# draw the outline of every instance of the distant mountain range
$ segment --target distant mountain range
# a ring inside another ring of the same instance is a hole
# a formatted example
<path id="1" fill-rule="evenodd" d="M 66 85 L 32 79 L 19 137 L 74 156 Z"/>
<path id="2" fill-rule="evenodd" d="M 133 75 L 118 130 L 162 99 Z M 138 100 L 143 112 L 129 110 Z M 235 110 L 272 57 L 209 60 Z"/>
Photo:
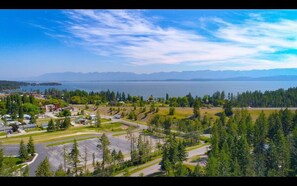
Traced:
<path id="1" fill-rule="evenodd" d="M 183 81 L 187 80 L 196 81 L 217 81 L 221 80 L 238 81 L 274 81 L 278 80 L 283 81 L 297 81 L 297 68 L 291 69 L 281 69 L 261 70 L 239 71 L 225 70 L 227 71 L 213 71 L 209 70 L 193 71 L 171 72 L 162 72 L 147 74 L 139 74 L 128 72 L 104 72 L 82 73 L 69 72 L 59 73 L 50 73 L 35 77 L 27 80 L 42 81 L 53 81 L 57 82 L 66 81 L 147 81 L 165 81 Z"/>

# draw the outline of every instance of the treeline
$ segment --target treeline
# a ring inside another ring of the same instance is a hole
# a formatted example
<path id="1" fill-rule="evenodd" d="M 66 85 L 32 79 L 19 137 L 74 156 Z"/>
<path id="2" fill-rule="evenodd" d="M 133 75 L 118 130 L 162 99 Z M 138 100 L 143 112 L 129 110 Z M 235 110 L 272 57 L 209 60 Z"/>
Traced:
<path id="1" fill-rule="evenodd" d="M 0 92 L 2 91 L 13 90 L 21 88 L 19 87 L 21 86 L 25 86 L 30 84 L 25 82 L 10 81 L 6 81 L 0 80 Z"/>
<path id="2" fill-rule="evenodd" d="M 253 122 L 251 116 L 247 110 L 243 110 L 235 112 L 234 116 L 229 119 L 222 114 L 221 118 L 216 121 L 212 129 L 211 149 L 208 155 L 208 163 L 205 170 L 205 176 L 297 176 L 297 112 L 293 113 L 287 109 L 272 113 L 268 118 L 262 111 L 255 122 Z"/>
<path id="3" fill-rule="evenodd" d="M 193 107 L 197 99 L 201 104 L 201 106 L 207 107 L 216 106 L 223 106 L 228 100 L 233 105 L 231 106 L 242 107 L 297 107 L 297 88 L 290 88 L 286 90 L 280 89 L 273 91 L 266 91 L 263 93 L 260 91 L 256 91 L 252 92 L 250 91 L 239 93 L 235 96 L 231 93 L 228 93 L 217 91 L 211 95 L 206 95 L 202 97 L 194 96 L 190 93 L 184 96 L 174 97 L 170 97 L 167 93 L 165 98 L 155 98 L 151 95 L 146 99 L 141 96 L 132 96 L 128 94 L 117 92 L 112 91 L 90 92 L 79 90 L 72 91 L 52 89 L 46 89 L 44 93 L 48 99 L 55 99 L 62 100 L 69 104 L 94 104 L 98 105 L 108 103 L 113 106 L 121 106 L 120 102 L 123 101 L 129 103 L 131 103 L 135 106 L 143 106 L 148 103 L 155 102 L 162 104 L 166 104 L 172 107 Z"/>
<path id="4" fill-rule="evenodd" d="M 94 104 L 98 105 L 100 104 L 109 102 L 111 106 L 112 105 L 116 105 L 118 102 L 123 101 L 127 101 L 132 103 L 136 103 L 139 106 L 144 106 L 144 98 L 141 96 L 132 96 L 129 94 L 126 95 L 124 92 L 120 93 L 120 92 L 109 91 L 93 92 L 88 92 L 81 90 L 70 91 L 64 90 L 50 89 L 46 89 L 44 92 L 45 96 L 49 99 L 53 98 L 56 99 L 61 99 L 67 103 L 74 104 Z"/>
<path id="5" fill-rule="evenodd" d="M 5 97 L 0 100 L 0 113 L 1 115 L 10 114 L 13 120 L 16 119 L 23 120 L 24 116 L 24 114 L 29 114 L 31 117 L 33 124 L 35 120 L 34 116 L 40 113 L 41 111 L 39 103 L 31 93 L 30 95 L 26 94 L 21 95 L 19 94 L 12 94 L 6 97 Z"/>
<path id="6" fill-rule="evenodd" d="M 61 130 L 65 130 L 69 128 L 71 125 L 71 121 L 69 117 L 65 117 L 65 119 L 64 120 L 58 119 L 55 120 L 55 122 L 52 118 L 48 123 L 47 131 L 49 132 L 52 132 Z"/>
<path id="7" fill-rule="evenodd" d="M 60 83 L 52 82 L 49 82 L 45 83 L 31 83 L 28 85 L 35 86 L 54 86 L 63 85 Z"/>
<path id="8" fill-rule="evenodd" d="M 297 89 L 295 86 L 294 88 L 290 88 L 286 90 L 282 89 L 279 89 L 275 91 L 266 91 L 263 93 L 259 91 L 250 92 L 250 91 L 240 94 L 237 95 L 236 99 L 233 100 L 233 104 L 236 106 L 241 107 L 245 107 L 249 106 L 254 107 L 296 107 L 297 105 Z"/>

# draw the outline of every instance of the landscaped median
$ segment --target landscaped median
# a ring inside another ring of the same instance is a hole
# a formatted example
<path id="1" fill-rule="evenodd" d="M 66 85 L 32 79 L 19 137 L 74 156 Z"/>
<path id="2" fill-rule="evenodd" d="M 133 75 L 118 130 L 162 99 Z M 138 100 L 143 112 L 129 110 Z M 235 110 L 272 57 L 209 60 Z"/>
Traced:
<path id="1" fill-rule="evenodd" d="M 13 161 L 15 165 L 14 164 L 13 168 L 14 166 L 13 171 L 14 169 L 13 174 L 15 176 L 21 176 L 22 169 L 31 164 L 34 163 L 34 162 L 37 158 L 38 157 L 38 153 L 34 153 L 34 156 L 31 161 L 27 162 L 26 162 L 19 164 L 18 163 L 20 160 L 21 159 L 17 157 L 19 156 L 5 156 L 5 158 L 12 158 L 16 160 Z"/>
<path id="2" fill-rule="evenodd" d="M 161 159 L 162 159 L 162 155 L 158 155 L 160 156 L 157 156 L 150 161 L 144 164 L 140 165 L 136 165 L 125 169 L 119 172 L 116 176 L 129 176 L 136 173 L 141 171 L 156 164 L 160 163 Z M 186 150 L 187 152 L 198 149 L 199 148 L 209 145 L 209 143 L 203 143 L 205 144 L 195 145 L 197 146 L 187 147 Z"/>

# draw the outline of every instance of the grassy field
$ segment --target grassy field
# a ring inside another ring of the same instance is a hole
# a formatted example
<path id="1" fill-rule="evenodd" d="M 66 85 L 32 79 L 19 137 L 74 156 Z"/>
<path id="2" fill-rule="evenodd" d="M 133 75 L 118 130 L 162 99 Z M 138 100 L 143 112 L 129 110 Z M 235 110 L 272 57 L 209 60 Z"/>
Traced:
<path id="1" fill-rule="evenodd" d="M 149 110 L 149 106 L 146 106 L 147 117 L 144 117 L 145 113 L 142 113 L 140 108 L 144 108 L 142 107 L 137 107 L 135 112 L 137 116 L 137 120 L 132 122 L 135 122 L 141 124 L 147 124 L 147 122 L 157 114 L 171 117 L 175 119 L 179 119 L 186 118 L 190 117 L 193 113 L 193 108 L 187 107 L 184 108 L 178 107 L 175 108 L 175 113 L 173 116 L 169 116 L 169 107 L 159 107 L 159 112 L 157 113 L 150 113 Z M 201 108 L 200 110 L 201 116 L 207 115 L 210 119 L 214 120 L 218 118 L 218 114 L 223 111 L 223 109 L 218 107 L 214 107 L 216 108 Z M 108 112 L 110 107 L 99 107 L 100 113 L 104 114 L 105 115 L 113 115 L 118 114 L 117 109 L 119 107 L 112 107 L 116 109 L 112 113 Z M 132 121 L 128 119 L 127 120 L 127 115 L 135 108 L 131 107 L 120 107 L 120 110 L 119 115 L 123 112 L 126 116 L 122 120 Z M 252 109 L 248 109 L 248 110 L 251 114 L 253 121 L 255 121 L 260 113 L 261 113 L 261 110 L 250 108 Z M 266 115 L 267 116 L 276 111 L 278 110 L 276 109 L 274 110 L 263 110 Z M 235 111 L 236 109 L 237 108 L 233 109 Z"/>
<path id="2" fill-rule="evenodd" d="M 97 128 L 89 126 L 82 126 L 72 127 L 67 130 L 63 131 L 47 132 L 43 133 L 29 134 L 19 136 L 15 136 L 6 138 L 0 139 L 3 143 L 4 144 L 19 144 L 22 139 L 23 139 L 26 144 L 30 136 L 32 136 L 34 140 L 35 143 L 40 143 L 58 140 L 64 139 L 70 136 L 72 136 L 69 138 L 74 138 L 74 136 L 78 136 L 84 134 L 95 134 L 99 132 L 107 132 L 114 131 L 118 128 L 118 131 L 124 131 L 126 126 L 121 124 L 122 123 L 116 123 L 106 124 L 102 124 L 101 128 Z"/>
<path id="3" fill-rule="evenodd" d="M 18 165 L 22 163 L 21 159 L 17 157 L 4 157 L 4 161 L 6 159 L 7 160 L 11 160 L 9 161 L 13 162 L 14 165 Z"/>
<path id="4" fill-rule="evenodd" d="M 109 119 L 102 118 L 100 119 L 101 123 L 106 122 L 112 121 Z"/>
<path id="5" fill-rule="evenodd" d="M 41 126 L 41 124 L 48 123 L 49 122 L 51 118 L 39 118 L 36 120 L 36 124 L 39 126 Z"/>
<path id="6" fill-rule="evenodd" d="M 47 147 L 56 146 L 62 145 L 64 144 L 73 143 L 74 138 L 72 137 L 70 138 L 71 140 L 60 142 L 48 144 Z M 80 137 L 78 138 L 80 139 L 76 139 L 77 143 L 78 141 L 82 141 L 91 139 L 98 138 L 98 136 L 88 137 L 84 137 L 82 136 L 86 136 L 84 135 L 79 135 L 79 136 L 75 136 L 76 138 Z M 69 138 L 63 138 L 59 140 L 65 140 Z M 81 137 L 82 137 L 83 137 L 82 139 Z"/>
<path id="7" fill-rule="evenodd" d="M 31 129 L 27 129 L 24 131 L 28 132 L 39 131 L 43 130 L 40 128 L 33 128 Z"/>
<path id="8" fill-rule="evenodd" d="M 0 136 L 6 136 L 7 133 L 5 132 L 0 132 Z"/>

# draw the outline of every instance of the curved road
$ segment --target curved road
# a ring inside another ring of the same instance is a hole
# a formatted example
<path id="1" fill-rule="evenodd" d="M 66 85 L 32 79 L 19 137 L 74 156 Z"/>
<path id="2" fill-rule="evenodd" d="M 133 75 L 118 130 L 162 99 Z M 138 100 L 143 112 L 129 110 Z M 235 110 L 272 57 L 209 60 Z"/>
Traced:
<path id="1" fill-rule="evenodd" d="M 147 176 L 161 171 L 161 166 L 160 164 L 161 158 L 157 158 L 159 159 L 154 160 L 138 167 L 142 167 L 153 162 L 155 162 L 154 164 L 144 169 L 134 173 L 129 176 L 133 177 L 137 177 L 141 175 L 139 174 L 143 174 L 143 176 Z M 210 145 L 208 145 L 195 149 L 187 151 L 188 155 L 188 158 L 199 155 L 203 155 L 207 152 Z M 120 174 L 116 176 L 123 176 L 123 173 Z M 132 169 L 131 171 L 133 171 Z"/>

